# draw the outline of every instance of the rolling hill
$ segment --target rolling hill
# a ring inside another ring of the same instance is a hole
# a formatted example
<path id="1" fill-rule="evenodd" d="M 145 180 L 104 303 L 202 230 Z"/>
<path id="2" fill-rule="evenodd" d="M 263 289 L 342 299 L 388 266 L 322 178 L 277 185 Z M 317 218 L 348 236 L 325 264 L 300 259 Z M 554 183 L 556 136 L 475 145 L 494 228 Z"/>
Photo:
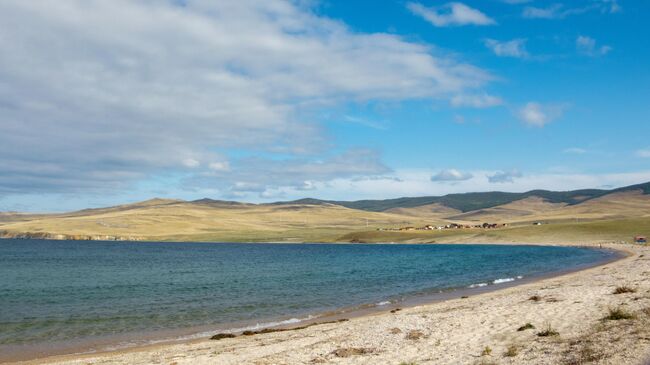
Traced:
<path id="1" fill-rule="evenodd" d="M 534 190 L 522 193 L 496 192 L 485 192 L 450 194 L 442 196 L 408 197 L 380 200 L 337 201 L 308 198 L 289 202 L 278 202 L 273 204 L 295 203 L 300 204 L 332 204 L 339 205 L 354 209 L 379 212 L 397 208 L 411 208 L 434 204 L 438 204 L 453 209 L 465 212 L 494 207 L 533 197 L 541 198 L 550 203 L 564 203 L 568 205 L 573 205 L 614 193 L 634 191 L 640 191 L 644 194 L 650 194 L 650 182 L 610 190 L 592 189 L 586 189 L 570 191 L 562 191 Z"/>
<path id="2" fill-rule="evenodd" d="M 650 182 L 612 190 L 591 189 L 562 192 L 535 190 L 523 193 L 491 192 L 454 194 L 438 197 L 421 197 L 380 200 L 364 200 L 351 202 L 310 199 L 264 204 L 257 204 L 207 199 L 188 201 L 165 199 L 153 199 L 137 203 L 58 214 L 34 214 L 0 213 L 0 236 L 66 239 L 105 239 L 200 241 L 275 241 L 292 242 L 315 241 L 344 241 L 360 232 L 370 232 L 409 226 L 440 225 L 450 223 L 473 224 L 487 222 L 524 226 L 536 221 L 553 224 L 565 224 L 609 220 L 650 219 Z M 468 232 L 428 233 L 426 240 L 432 240 Z M 399 241 L 411 236 L 403 234 L 386 233 L 384 239 Z"/>

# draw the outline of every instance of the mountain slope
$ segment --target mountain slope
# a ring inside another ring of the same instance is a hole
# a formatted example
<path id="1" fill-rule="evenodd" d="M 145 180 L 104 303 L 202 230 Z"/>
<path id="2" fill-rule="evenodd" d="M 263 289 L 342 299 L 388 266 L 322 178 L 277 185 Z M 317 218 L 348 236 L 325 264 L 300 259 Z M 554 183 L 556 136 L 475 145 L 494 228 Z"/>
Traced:
<path id="1" fill-rule="evenodd" d="M 532 197 L 539 197 L 550 203 L 563 203 L 569 205 L 577 204 L 613 193 L 639 190 L 646 194 L 650 194 L 650 182 L 611 190 L 589 189 L 565 191 L 534 190 L 522 193 L 496 192 L 484 192 L 453 194 L 441 196 L 407 197 L 379 200 L 337 201 L 308 198 L 289 202 L 278 202 L 273 204 L 297 203 L 304 204 L 332 204 L 339 205 L 354 209 L 379 212 L 397 208 L 413 208 L 433 204 L 437 204 L 463 212 L 467 212 L 499 206 Z"/>

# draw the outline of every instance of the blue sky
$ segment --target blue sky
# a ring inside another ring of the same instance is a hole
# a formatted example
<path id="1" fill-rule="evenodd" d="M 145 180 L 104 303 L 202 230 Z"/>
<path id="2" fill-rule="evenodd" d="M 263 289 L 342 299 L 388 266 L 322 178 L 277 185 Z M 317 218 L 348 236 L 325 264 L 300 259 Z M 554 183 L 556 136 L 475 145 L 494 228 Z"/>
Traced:
<path id="1" fill-rule="evenodd" d="M 649 2 L 612 0 L 543 1 L 539 0 L 425 1 L 192 1 L 62 1 L 56 2 L 5 1 L 0 8 L 0 92 L 0 210 L 57 211 L 118 204 L 156 197 L 191 199 L 206 197 L 259 202 L 311 197 L 348 200 L 498 190 L 606 188 L 650 181 L 650 79 Z"/>

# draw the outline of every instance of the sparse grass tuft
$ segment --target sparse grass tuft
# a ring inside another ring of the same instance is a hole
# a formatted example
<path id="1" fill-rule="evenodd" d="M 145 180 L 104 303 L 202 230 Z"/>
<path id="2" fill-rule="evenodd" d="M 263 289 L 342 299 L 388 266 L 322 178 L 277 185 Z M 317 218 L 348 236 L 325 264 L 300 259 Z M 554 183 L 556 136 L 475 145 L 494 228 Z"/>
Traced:
<path id="1" fill-rule="evenodd" d="M 423 332 L 419 330 L 411 330 L 413 331 L 409 331 L 406 336 L 406 339 L 413 340 L 419 340 L 419 339 L 424 337 L 425 336 L 424 332 Z"/>
<path id="2" fill-rule="evenodd" d="M 542 331 L 537 333 L 537 336 L 542 337 L 552 337 L 559 336 L 559 332 L 558 332 L 551 327 L 550 323 L 548 323 L 546 327 L 547 328 Z"/>
<path id="3" fill-rule="evenodd" d="M 415 362 L 402 362 L 398 365 L 417 365 L 417 363 Z"/>
<path id="4" fill-rule="evenodd" d="M 620 286 L 615 289 L 613 293 L 614 294 L 615 294 L 636 293 L 636 289 L 635 289 L 631 287 L 627 286 L 623 285 L 625 286 Z"/>
<path id="5" fill-rule="evenodd" d="M 481 354 L 481 356 L 490 356 L 492 352 L 492 349 L 488 346 L 486 346 L 483 350 Z"/>
<path id="6" fill-rule="evenodd" d="M 634 319 L 635 317 L 634 315 L 628 312 L 624 309 L 620 307 L 616 307 L 618 308 L 610 308 L 608 314 L 604 319 L 605 320 L 623 320 Z"/>
<path id="7" fill-rule="evenodd" d="M 534 295 L 529 298 L 530 302 L 531 301 L 537 302 L 541 300 L 542 299 L 541 297 L 537 295 Z"/>
<path id="8" fill-rule="evenodd" d="M 519 347 L 515 345 L 509 345 L 507 349 L 505 353 L 504 352 L 504 357 L 515 357 L 518 355 L 519 351 Z"/>
<path id="9" fill-rule="evenodd" d="M 375 350 L 374 349 L 366 348 L 339 348 L 331 353 L 337 357 L 345 358 L 353 356 L 360 355 L 369 354 L 375 352 Z"/>
<path id="10" fill-rule="evenodd" d="M 526 324 L 518 328 L 517 331 L 521 332 L 529 329 L 535 329 L 535 326 L 530 323 L 526 323 Z"/>
<path id="11" fill-rule="evenodd" d="M 596 362 L 601 360 L 606 357 L 602 352 L 596 351 L 593 347 L 591 341 L 582 339 L 576 341 L 572 341 L 570 349 L 567 352 L 568 357 L 563 364 L 568 365 L 581 365 Z"/>

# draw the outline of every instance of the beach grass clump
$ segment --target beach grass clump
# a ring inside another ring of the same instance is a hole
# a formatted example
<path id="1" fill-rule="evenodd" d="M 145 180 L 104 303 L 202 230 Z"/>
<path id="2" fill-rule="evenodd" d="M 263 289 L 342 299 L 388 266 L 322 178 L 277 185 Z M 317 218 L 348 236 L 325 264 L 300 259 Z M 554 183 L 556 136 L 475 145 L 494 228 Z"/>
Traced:
<path id="1" fill-rule="evenodd" d="M 608 315 L 603 318 L 605 320 L 626 320 L 633 319 L 636 317 L 631 313 L 630 313 L 621 307 L 616 307 L 618 308 L 610 308 L 608 312 Z"/>
<path id="2" fill-rule="evenodd" d="M 552 328 L 552 327 L 549 322 L 543 331 L 538 332 L 537 335 L 539 337 L 552 337 L 559 336 L 559 332 Z"/>
<path id="3" fill-rule="evenodd" d="M 370 348 L 339 348 L 331 353 L 337 357 L 345 358 L 358 355 L 370 354 L 375 352 L 375 350 Z"/>
<path id="4" fill-rule="evenodd" d="M 426 335 L 423 332 L 419 330 L 412 330 L 408 332 L 406 336 L 406 339 L 411 340 L 418 340 Z"/>
<path id="5" fill-rule="evenodd" d="M 509 345 L 504 354 L 504 357 L 516 357 L 519 353 L 519 347 L 516 345 Z"/>
<path id="6" fill-rule="evenodd" d="M 398 365 L 419 365 L 415 362 L 402 362 Z"/>
<path id="7" fill-rule="evenodd" d="M 636 293 L 636 289 L 633 288 L 625 285 L 621 286 L 619 286 L 614 290 L 613 294 L 617 295 L 619 294 L 632 293 Z"/>
<path id="8" fill-rule="evenodd" d="M 492 349 L 488 346 L 486 346 L 483 350 L 481 354 L 481 356 L 490 356 L 492 353 Z"/>
<path id="9" fill-rule="evenodd" d="M 530 323 L 526 323 L 526 324 L 518 328 L 517 331 L 521 332 L 529 329 L 535 329 L 535 326 Z"/>

